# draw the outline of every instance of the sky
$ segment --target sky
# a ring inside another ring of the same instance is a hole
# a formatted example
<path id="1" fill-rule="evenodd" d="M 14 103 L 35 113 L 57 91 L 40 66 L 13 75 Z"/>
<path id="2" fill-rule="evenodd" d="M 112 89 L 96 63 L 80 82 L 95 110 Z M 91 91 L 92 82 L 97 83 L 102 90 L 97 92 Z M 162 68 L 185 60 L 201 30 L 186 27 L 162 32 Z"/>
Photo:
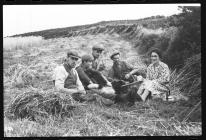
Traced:
<path id="1" fill-rule="evenodd" d="M 173 15 L 179 13 L 178 6 L 185 6 L 183 5 L 192 6 L 200 6 L 200 4 L 123 4 L 119 5 L 115 4 L 111 5 L 107 4 L 101 5 L 96 5 L 89 5 L 3 5 L 3 35 L 4 37 L 12 35 L 24 33 L 28 32 L 39 31 L 47 29 L 52 29 L 73 26 L 79 25 L 90 24 L 102 21 L 117 20 L 121 20 L 138 19 L 152 16 L 161 15 L 168 16 Z"/>

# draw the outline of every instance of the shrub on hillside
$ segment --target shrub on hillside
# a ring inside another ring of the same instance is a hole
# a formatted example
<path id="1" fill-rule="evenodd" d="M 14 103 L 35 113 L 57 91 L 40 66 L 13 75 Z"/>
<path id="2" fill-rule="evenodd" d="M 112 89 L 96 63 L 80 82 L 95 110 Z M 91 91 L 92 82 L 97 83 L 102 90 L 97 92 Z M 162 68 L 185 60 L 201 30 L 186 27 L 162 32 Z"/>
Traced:
<path id="1" fill-rule="evenodd" d="M 166 28 L 164 32 L 159 34 L 155 34 L 156 31 L 157 33 L 157 28 L 153 29 L 154 33 L 146 34 L 142 34 L 139 39 L 133 38 L 137 41 L 133 41 L 131 42 L 135 42 L 133 46 L 137 48 L 138 53 L 144 55 L 148 53 L 151 48 L 159 48 L 163 53 L 163 61 L 164 61 L 173 69 L 179 69 L 183 67 L 184 66 L 184 62 L 186 59 L 191 57 L 201 52 L 201 41 L 200 14 L 200 7 L 179 7 L 182 12 L 182 13 L 178 15 L 171 16 L 167 21 L 171 27 L 167 28 Z"/>
<path id="2" fill-rule="evenodd" d="M 184 7 L 180 7 L 180 9 L 182 12 L 182 13 L 175 17 L 177 21 L 175 26 L 178 27 L 179 32 L 172 43 L 169 47 L 170 47 L 166 54 L 165 55 L 167 62 L 171 67 L 176 67 L 176 65 L 179 65 L 178 69 L 179 68 L 181 68 L 183 66 L 184 62 L 186 59 L 191 57 L 196 54 L 201 53 L 201 36 L 200 17 L 200 7 L 192 7 L 186 6 Z"/>

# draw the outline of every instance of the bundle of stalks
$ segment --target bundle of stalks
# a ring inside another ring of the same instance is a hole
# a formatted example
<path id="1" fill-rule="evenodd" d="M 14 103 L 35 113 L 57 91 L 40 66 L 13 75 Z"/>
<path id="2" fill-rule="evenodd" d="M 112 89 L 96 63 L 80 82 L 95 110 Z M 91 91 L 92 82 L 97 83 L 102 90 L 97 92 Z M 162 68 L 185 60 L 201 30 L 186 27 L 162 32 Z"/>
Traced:
<path id="1" fill-rule="evenodd" d="M 176 90 L 176 92 L 172 92 L 175 93 L 177 93 L 177 92 L 177 88 L 180 94 L 180 92 L 188 96 L 197 94 L 196 95 L 198 96 L 199 94 L 197 93 L 201 93 L 201 67 L 200 58 L 201 60 L 200 54 L 199 54 L 192 57 L 186 61 L 184 67 L 179 70 L 178 73 L 175 69 L 171 74 L 171 78 L 170 85 L 171 91 Z"/>
<path id="2" fill-rule="evenodd" d="M 36 71 L 35 70 L 27 69 L 23 69 L 23 70 L 19 72 L 17 77 L 15 77 L 15 85 L 18 86 L 32 85 L 34 80 L 37 75 Z"/>
<path id="3" fill-rule="evenodd" d="M 25 66 L 21 64 L 17 63 L 19 64 L 15 64 L 9 67 L 8 69 L 4 70 L 5 77 L 6 76 L 10 76 L 14 75 L 20 71 L 21 70 L 25 68 Z"/>
<path id="4" fill-rule="evenodd" d="M 7 77 L 9 77 L 9 82 L 13 85 L 17 87 L 21 87 L 27 85 L 32 85 L 34 80 L 37 75 L 37 72 L 34 70 L 30 69 L 30 68 L 20 64 L 16 64 L 10 67 L 8 68 L 10 69 L 5 70 L 4 76 Z"/>
<path id="5" fill-rule="evenodd" d="M 59 117 L 66 117 L 64 116 L 70 117 L 75 114 L 77 115 L 78 114 L 83 112 L 78 104 L 74 105 L 71 99 L 65 98 L 61 98 L 63 97 L 59 94 L 49 93 L 33 91 L 29 91 L 19 95 L 9 104 L 5 112 L 5 116 L 10 120 L 15 119 L 13 120 L 20 118 L 28 118 L 34 121 L 36 120 L 36 118 L 42 117 L 46 118 L 52 115 L 52 116 Z"/>
<path id="6" fill-rule="evenodd" d="M 46 81 L 50 80 L 51 82 L 52 73 L 51 66 L 49 65 L 45 65 L 41 63 L 41 65 L 37 64 L 33 64 L 29 66 L 26 66 L 19 64 L 14 65 L 10 67 L 6 70 L 5 71 L 4 76 L 7 84 L 10 84 L 16 87 L 21 88 L 26 86 L 30 86 L 31 85 L 36 87 L 36 86 L 41 84 L 42 81 Z"/>

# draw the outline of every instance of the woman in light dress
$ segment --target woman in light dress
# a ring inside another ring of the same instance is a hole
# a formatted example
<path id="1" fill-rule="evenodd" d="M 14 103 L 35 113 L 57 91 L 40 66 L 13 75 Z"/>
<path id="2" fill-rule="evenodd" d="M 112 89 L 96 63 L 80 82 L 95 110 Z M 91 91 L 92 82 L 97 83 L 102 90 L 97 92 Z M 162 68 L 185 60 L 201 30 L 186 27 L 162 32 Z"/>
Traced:
<path id="1" fill-rule="evenodd" d="M 139 88 L 137 93 L 139 94 L 143 101 L 145 101 L 150 93 L 154 97 L 161 97 L 159 98 L 165 97 L 166 93 L 167 91 L 168 93 L 168 87 L 167 87 L 170 80 L 170 71 L 167 64 L 163 63 L 161 60 L 162 56 L 161 52 L 157 49 L 152 49 L 154 50 L 150 51 L 149 55 L 152 63 L 147 67 L 147 70 L 146 79 L 144 79 L 141 77 L 138 78 L 138 81 L 143 81 L 142 85 Z"/>

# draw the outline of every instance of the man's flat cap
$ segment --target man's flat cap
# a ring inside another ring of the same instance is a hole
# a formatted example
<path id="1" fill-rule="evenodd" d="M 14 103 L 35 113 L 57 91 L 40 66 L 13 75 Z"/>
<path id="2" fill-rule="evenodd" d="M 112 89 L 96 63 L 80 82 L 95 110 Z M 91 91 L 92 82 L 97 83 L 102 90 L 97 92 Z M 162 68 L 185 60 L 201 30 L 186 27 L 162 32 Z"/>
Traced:
<path id="1" fill-rule="evenodd" d="M 81 58 L 76 51 L 68 51 L 67 53 L 67 57 L 74 57 L 79 59 L 80 58 Z"/>
<path id="2" fill-rule="evenodd" d="M 92 50 L 96 50 L 103 51 L 104 49 L 105 48 L 101 45 L 94 45 L 92 48 Z"/>
<path id="3" fill-rule="evenodd" d="M 112 53 L 112 55 L 110 57 L 112 60 L 115 55 L 120 55 L 120 52 L 118 51 L 114 51 L 114 53 Z"/>
<path id="4" fill-rule="evenodd" d="M 90 55 L 86 55 L 88 54 L 82 56 L 82 61 L 93 61 L 93 57 Z"/>

